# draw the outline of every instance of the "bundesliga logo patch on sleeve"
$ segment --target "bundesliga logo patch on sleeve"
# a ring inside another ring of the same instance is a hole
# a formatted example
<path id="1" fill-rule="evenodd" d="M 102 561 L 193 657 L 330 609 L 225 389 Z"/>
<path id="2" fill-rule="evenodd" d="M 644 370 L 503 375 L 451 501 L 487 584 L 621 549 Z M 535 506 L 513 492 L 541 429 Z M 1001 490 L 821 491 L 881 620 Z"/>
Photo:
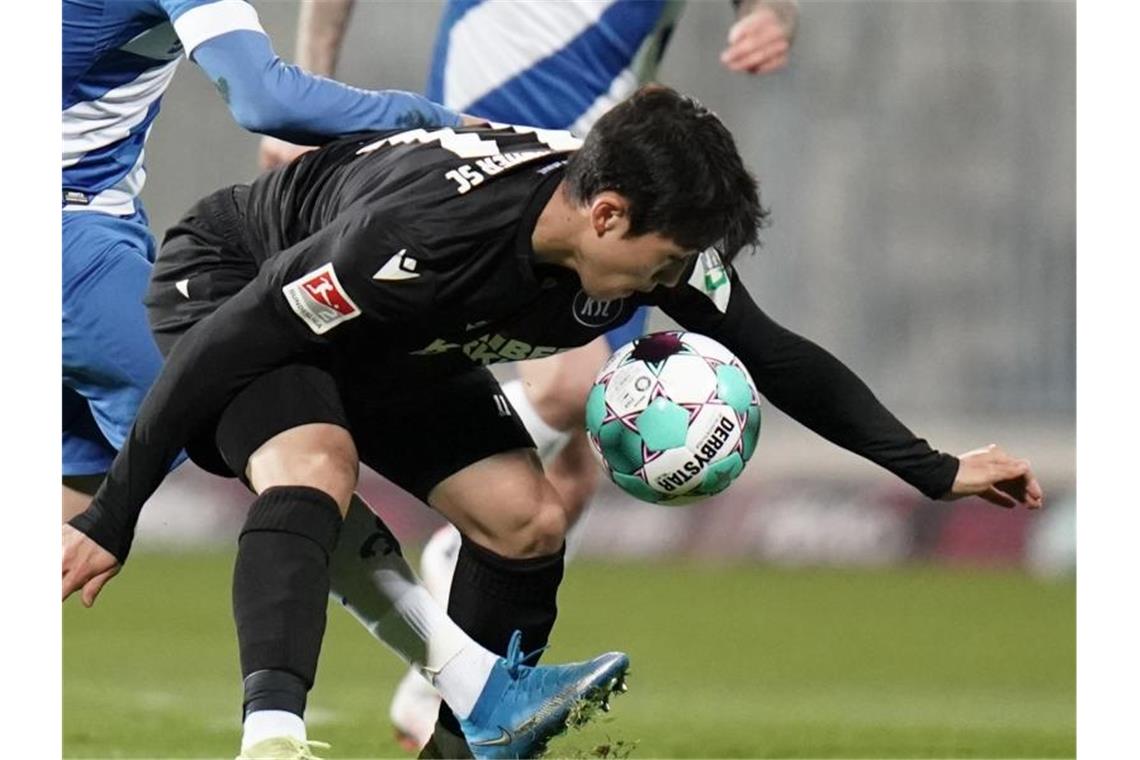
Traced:
<path id="1" fill-rule="evenodd" d="M 729 300 L 731 288 L 731 280 L 729 271 L 714 248 L 708 248 L 699 255 L 698 260 L 687 283 L 706 295 L 723 314 L 726 310 Z"/>
<path id="2" fill-rule="evenodd" d="M 324 333 L 341 323 L 359 316 L 362 312 L 349 297 L 337 277 L 331 262 L 284 286 L 282 291 L 291 308 L 314 333 L 319 335 Z"/>

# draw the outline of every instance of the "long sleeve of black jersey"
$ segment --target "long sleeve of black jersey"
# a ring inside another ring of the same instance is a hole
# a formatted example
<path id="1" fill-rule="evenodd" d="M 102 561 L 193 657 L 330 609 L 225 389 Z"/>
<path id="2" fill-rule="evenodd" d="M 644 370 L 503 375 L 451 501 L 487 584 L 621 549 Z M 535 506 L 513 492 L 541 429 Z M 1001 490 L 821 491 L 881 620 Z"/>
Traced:
<path id="1" fill-rule="evenodd" d="M 658 305 L 686 329 L 706 334 L 732 350 L 748 368 L 760 392 L 777 407 L 802 424 L 832 442 L 886 468 L 930 498 L 938 498 L 949 492 L 958 470 L 957 458 L 930 448 L 926 441 L 916 436 L 882 405 L 862 380 L 828 351 L 776 323 L 755 304 L 735 273 L 718 266 L 720 261 L 703 254 L 688 282 L 671 289 L 663 289 Z"/>
<path id="2" fill-rule="evenodd" d="M 174 347 L 160 375 L 142 403 L 129 436 L 88 509 L 70 523 L 124 562 L 128 553 L 141 509 L 162 481 L 178 452 L 206 425 L 214 421 L 228 402 L 254 378 L 332 343 L 349 331 L 365 327 L 383 339 L 385 325 L 412 317 L 433 291 L 430 275 L 412 279 L 398 247 L 395 254 L 374 218 L 355 216 L 340 220 L 269 260 L 254 280 L 186 333 Z M 371 280 L 374 268 L 387 279 Z"/>
<path id="3" fill-rule="evenodd" d="M 287 361 L 306 347 L 302 335 L 282 320 L 271 301 L 264 297 L 264 284 L 257 279 L 186 333 L 181 339 L 139 409 L 131 431 L 88 509 L 69 522 L 123 562 L 128 554 L 141 508 L 161 483 L 175 457 L 202 425 L 215 418 L 227 401 L 256 376 Z"/>

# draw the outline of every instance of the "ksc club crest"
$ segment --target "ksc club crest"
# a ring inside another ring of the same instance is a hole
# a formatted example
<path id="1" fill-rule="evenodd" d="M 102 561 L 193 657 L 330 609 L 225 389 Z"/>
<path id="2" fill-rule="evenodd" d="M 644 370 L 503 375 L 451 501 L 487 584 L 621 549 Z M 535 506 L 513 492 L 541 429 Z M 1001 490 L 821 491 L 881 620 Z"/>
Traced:
<path id="1" fill-rule="evenodd" d="M 577 322 L 588 327 L 601 327 L 615 321 L 621 313 L 624 299 L 606 300 L 598 300 L 587 295 L 583 290 L 579 290 L 573 302 L 572 311 Z"/>

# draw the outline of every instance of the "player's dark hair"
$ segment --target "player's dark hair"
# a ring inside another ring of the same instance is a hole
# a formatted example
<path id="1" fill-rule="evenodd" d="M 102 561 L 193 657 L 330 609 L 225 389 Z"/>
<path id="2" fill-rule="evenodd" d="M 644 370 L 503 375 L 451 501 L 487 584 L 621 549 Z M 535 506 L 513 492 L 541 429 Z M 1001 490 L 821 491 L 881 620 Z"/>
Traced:
<path id="1" fill-rule="evenodd" d="M 718 118 L 696 100 L 663 86 L 647 85 L 602 116 L 591 129 L 582 146 L 570 160 L 565 177 L 568 194 L 577 203 L 586 203 L 602 191 L 616 191 L 630 201 L 629 235 L 657 233 L 686 249 L 700 250 L 716 244 L 724 260 L 729 262 L 743 247 L 758 245 L 758 230 L 766 224 L 768 211 L 761 207 L 756 180 L 746 171 L 732 136 Z"/>

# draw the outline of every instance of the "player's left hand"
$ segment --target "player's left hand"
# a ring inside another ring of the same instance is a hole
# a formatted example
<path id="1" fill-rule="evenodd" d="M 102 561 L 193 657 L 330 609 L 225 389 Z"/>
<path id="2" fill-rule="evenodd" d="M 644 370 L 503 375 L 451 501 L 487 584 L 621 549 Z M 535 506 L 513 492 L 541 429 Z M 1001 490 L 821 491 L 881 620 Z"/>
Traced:
<path id="1" fill-rule="evenodd" d="M 300 146 L 269 136 L 263 136 L 259 148 L 259 166 L 261 170 L 268 171 L 290 163 L 299 156 L 305 153 L 316 149 L 316 146 Z"/>
<path id="2" fill-rule="evenodd" d="M 461 126 L 490 126 L 490 122 L 483 118 L 466 114 L 460 114 L 462 123 Z"/>
<path id="3" fill-rule="evenodd" d="M 64 602 L 74 592 L 82 589 L 81 600 L 85 607 L 91 607 L 104 585 L 119 572 L 121 566 L 115 557 L 82 532 L 65 523 L 63 529 L 62 596 Z"/>
<path id="4" fill-rule="evenodd" d="M 1001 507 L 1012 508 L 1022 503 L 1031 510 L 1043 506 L 1044 496 L 1043 491 L 1032 470 L 1028 460 L 1011 457 L 994 443 L 986 447 L 967 452 L 959 456 L 959 469 L 950 491 L 942 499 L 951 500 L 976 495 Z"/>
<path id="5" fill-rule="evenodd" d="M 727 46 L 720 56 L 721 63 L 731 71 L 764 74 L 773 72 L 786 65 L 795 29 L 796 17 L 795 5 L 788 3 L 786 12 L 781 14 L 764 2 L 758 2 L 754 8 L 732 26 L 728 35 Z"/>

